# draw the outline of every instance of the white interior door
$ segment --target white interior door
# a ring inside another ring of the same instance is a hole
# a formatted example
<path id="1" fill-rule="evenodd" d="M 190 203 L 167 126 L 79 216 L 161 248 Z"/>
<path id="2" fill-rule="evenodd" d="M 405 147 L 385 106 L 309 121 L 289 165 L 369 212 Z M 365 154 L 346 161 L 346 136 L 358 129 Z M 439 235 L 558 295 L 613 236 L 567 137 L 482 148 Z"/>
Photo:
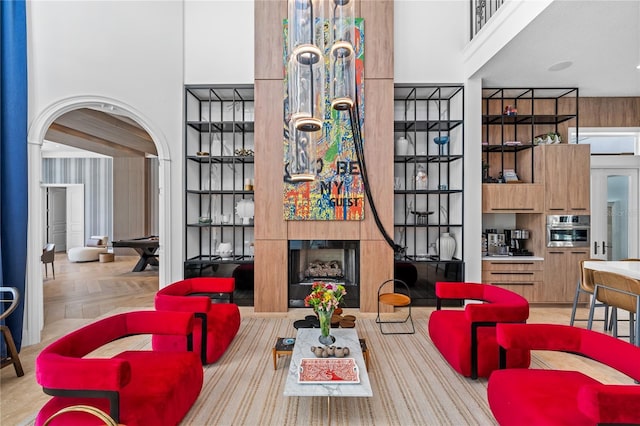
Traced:
<path id="1" fill-rule="evenodd" d="M 639 199 L 639 168 L 594 168 L 592 164 L 591 175 L 591 257 L 606 260 L 617 260 L 625 258 L 639 258 L 639 214 L 640 210 Z"/>
<path id="2" fill-rule="evenodd" d="M 67 250 L 74 247 L 80 247 L 84 246 L 84 215 L 85 211 L 84 204 L 84 185 L 80 184 L 67 186 L 66 209 L 67 207 Z"/>
<path id="3" fill-rule="evenodd" d="M 47 221 L 48 225 L 47 236 L 47 242 L 54 243 L 56 252 L 65 252 L 67 241 L 67 221 L 66 214 L 67 210 L 66 199 L 66 188 L 62 187 L 48 187 L 47 214 L 48 214 Z"/>

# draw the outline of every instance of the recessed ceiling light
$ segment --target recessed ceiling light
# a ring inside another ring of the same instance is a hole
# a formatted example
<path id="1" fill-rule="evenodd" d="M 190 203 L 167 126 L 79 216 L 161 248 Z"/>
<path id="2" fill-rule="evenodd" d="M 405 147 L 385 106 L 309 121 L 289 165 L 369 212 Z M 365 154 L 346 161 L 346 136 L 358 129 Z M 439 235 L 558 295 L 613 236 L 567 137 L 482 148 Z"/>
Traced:
<path id="1" fill-rule="evenodd" d="M 547 69 L 550 71 L 560 71 L 569 68 L 574 63 L 571 61 L 562 61 L 552 65 Z"/>

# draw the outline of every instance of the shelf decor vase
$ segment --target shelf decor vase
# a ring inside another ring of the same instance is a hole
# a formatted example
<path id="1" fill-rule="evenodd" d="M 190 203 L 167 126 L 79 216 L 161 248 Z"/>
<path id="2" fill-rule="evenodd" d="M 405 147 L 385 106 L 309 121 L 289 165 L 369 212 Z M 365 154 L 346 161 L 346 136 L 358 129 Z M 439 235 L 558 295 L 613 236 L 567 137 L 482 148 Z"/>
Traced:
<path id="1" fill-rule="evenodd" d="M 439 154 L 440 156 L 444 155 L 444 146 L 448 144 L 449 140 L 449 136 L 447 135 L 442 135 L 444 136 L 439 136 L 434 138 L 434 142 L 439 146 Z"/>
<path id="2" fill-rule="evenodd" d="M 403 156 L 407 155 L 409 142 L 408 142 L 407 138 L 403 137 L 399 137 L 396 141 L 395 147 L 396 155 L 399 156 Z"/>
<path id="3" fill-rule="evenodd" d="M 448 261 L 452 260 L 455 251 L 456 245 L 455 239 L 447 232 L 443 232 L 440 237 L 436 241 L 436 248 L 438 251 L 440 261 L 441 260 Z"/>
<path id="4" fill-rule="evenodd" d="M 335 338 L 330 334 L 331 320 L 335 309 L 324 310 L 326 309 L 318 309 L 316 312 L 319 320 L 321 333 L 319 339 L 320 343 L 327 346 L 331 345 L 335 342 Z"/>

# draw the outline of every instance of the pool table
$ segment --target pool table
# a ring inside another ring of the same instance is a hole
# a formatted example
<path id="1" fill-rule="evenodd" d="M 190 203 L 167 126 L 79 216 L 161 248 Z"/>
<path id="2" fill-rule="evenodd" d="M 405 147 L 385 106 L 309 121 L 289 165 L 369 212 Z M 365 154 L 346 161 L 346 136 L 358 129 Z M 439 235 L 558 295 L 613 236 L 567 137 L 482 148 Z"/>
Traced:
<path id="1" fill-rule="evenodd" d="M 132 272 L 141 272 L 148 266 L 146 265 L 158 266 L 158 256 L 157 251 L 159 247 L 159 238 L 156 236 L 149 236 L 140 238 L 117 240 L 112 243 L 113 247 L 125 247 L 132 248 L 139 254 L 140 258 L 136 265 L 135 265 Z"/>

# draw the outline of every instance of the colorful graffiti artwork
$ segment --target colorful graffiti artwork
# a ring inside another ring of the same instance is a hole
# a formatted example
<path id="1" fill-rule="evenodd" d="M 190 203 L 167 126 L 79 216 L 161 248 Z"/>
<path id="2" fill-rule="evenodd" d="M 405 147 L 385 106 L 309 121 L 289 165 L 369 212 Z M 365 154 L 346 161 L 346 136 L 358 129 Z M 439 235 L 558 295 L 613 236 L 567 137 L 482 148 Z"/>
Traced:
<path id="1" fill-rule="evenodd" d="M 283 200 L 285 220 L 336 220 L 340 221 L 363 220 L 365 192 L 355 148 L 349 113 L 348 111 L 335 111 L 330 108 L 329 94 L 329 77 L 327 73 L 325 94 L 327 93 L 324 124 L 321 137 L 317 144 L 317 177 L 314 181 L 293 183 L 288 177 L 287 166 L 288 148 L 288 101 L 287 97 L 288 77 L 285 70 L 284 87 L 284 147 Z M 356 60 L 356 89 L 358 96 L 358 109 L 356 117 L 360 125 L 360 129 L 364 128 L 364 18 L 355 18 L 356 40 L 355 44 Z M 286 71 L 287 51 L 287 43 L 285 42 L 284 53 L 284 68 Z M 285 41 L 287 40 L 287 24 L 285 19 L 283 27 Z M 325 33 L 328 40 L 328 23 L 325 23 Z M 364 134 L 361 130 L 361 138 L 364 144 Z"/>

